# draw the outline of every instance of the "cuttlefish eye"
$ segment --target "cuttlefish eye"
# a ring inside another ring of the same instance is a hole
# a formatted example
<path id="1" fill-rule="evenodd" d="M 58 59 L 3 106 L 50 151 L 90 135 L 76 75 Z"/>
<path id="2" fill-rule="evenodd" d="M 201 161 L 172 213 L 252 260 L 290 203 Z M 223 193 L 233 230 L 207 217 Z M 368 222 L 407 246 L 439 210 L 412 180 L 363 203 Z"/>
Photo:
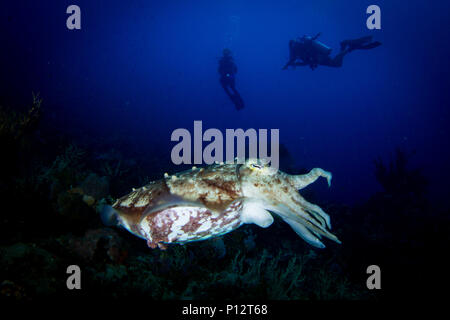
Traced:
<path id="1" fill-rule="evenodd" d="M 260 169 L 263 167 L 260 165 L 256 164 L 252 164 L 250 165 L 254 168 Z"/>

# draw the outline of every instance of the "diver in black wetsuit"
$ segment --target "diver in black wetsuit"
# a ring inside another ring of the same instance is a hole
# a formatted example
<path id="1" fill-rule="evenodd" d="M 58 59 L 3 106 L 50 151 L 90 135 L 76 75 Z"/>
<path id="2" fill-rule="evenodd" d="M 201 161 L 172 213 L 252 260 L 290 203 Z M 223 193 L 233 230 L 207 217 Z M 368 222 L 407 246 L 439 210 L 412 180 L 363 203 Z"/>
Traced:
<path id="1" fill-rule="evenodd" d="M 244 103 L 240 95 L 237 91 L 235 87 L 235 75 L 237 72 L 237 68 L 235 64 L 231 55 L 231 51 L 228 49 L 223 49 L 223 56 L 220 58 L 219 63 L 218 71 L 220 75 L 220 82 L 226 93 L 230 98 L 235 106 L 237 110 L 244 109 Z"/>
<path id="2" fill-rule="evenodd" d="M 370 49 L 378 47 L 381 43 L 377 41 L 372 42 L 372 36 L 364 37 L 352 40 L 345 40 L 341 42 L 341 50 L 333 59 L 330 55 L 332 49 L 316 39 L 320 36 L 320 32 L 316 36 L 312 37 L 308 36 L 304 36 L 295 40 L 290 40 L 289 45 L 290 56 L 289 60 L 283 68 L 284 70 L 291 66 L 295 68 L 297 66 L 309 66 L 313 70 L 319 65 L 334 67 L 341 67 L 342 65 L 344 56 L 351 51 L 358 49 Z"/>

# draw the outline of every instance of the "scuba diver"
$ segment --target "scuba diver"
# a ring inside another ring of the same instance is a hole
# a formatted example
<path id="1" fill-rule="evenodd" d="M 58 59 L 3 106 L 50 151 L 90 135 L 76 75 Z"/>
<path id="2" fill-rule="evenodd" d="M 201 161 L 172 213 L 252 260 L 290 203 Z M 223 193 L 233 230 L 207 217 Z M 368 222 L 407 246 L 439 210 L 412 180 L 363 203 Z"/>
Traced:
<path id="1" fill-rule="evenodd" d="M 363 50 L 372 49 L 377 47 L 382 44 L 377 41 L 372 42 L 372 36 L 368 36 L 352 40 L 345 40 L 340 43 L 340 52 L 334 57 L 330 56 L 332 49 L 316 39 L 321 35 L 319 33 L 313 37 L 309 36 L 304 36 L 295 40 L 290 40 L 289 45 L 290 59 L 282 69 L 284 70 L 291 66 L 295 68 L 297 66 L 309 66 L 313 71 L 319 65 L 334 67 L 341 67 L 342 65 L 344 56 L 348 53 L 358 49 Z"/>
<path id="2" fill-rule="evenodd" d="M 244 109 L 244 103 L 240 95 L 237 91 L 235 87 L 235 75 L 237 72 L 237 68 L 234 62 L 231 54 L 231 50 L 227 49 L 223 49 L 223 56 L 220 58 L 219 63 L 218 71 L 220 75 L 220 82 L 226 93 L 229 97 L 235 106 L 237 110 Z"/>

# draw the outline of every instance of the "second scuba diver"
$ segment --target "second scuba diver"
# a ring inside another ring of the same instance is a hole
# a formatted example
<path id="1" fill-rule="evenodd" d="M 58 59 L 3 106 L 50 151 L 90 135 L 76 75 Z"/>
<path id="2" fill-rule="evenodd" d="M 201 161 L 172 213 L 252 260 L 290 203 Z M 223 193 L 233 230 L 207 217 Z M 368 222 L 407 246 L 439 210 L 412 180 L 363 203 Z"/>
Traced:
<path id="1" fill-rule="evenodd" d="M 316 39 L 320 36 L 319 32 L 316 36 L 312 37 L 308 36 L 304 36 L 295 40 L 290 40 L 289 47 L 290 56 L 289 60 L 283 68 L 284 70 L 291 66 L 295 68 L 297 66 L 308 66 L 313 70 L 319 65 L 334 67 L 341 67 L 342 65 L 344 56 L 351 51 L 359 49 L 370 49 L 378 47 L 381 43 L 377 41 L 372 42 L 372 36 L 368 36 L 352 40 L 345 40 L 340 43 L 341 49 L 339 53 L 334 57 L 330 56 L 332 49 Z"/>
<path id="2" fill-rule="evenodd" d="M 223 49 L 223 56 L 220 58 L 219 63 L 218 71 L 220 75 L 220 82 L 226 93 L 229 97 L 235 106 L 237 110 L 244 109 L 244 103 L 240 95 L 235 87 L 235 75 L 237 72 L 237 68 L 233 60 L 230 49 Z"/>

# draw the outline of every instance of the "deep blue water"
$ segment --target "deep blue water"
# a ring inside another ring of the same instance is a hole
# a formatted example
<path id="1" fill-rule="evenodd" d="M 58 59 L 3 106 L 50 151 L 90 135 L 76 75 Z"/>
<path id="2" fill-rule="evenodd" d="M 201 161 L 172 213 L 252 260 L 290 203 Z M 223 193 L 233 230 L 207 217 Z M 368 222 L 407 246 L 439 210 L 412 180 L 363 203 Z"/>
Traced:
<path id="1" fill-rule="evenodd" d="M 120 135 L 131 147 L 152 153 L 155 145 L 171 151 L 170 133 L 177 128 L 193 129 L 193 120 L 202 120 L 204 128 L 280 129 L 280 141 L 288 148 L 299 168 L 321 167 L 334 173 L 332 189 L 328 190 L 324 181 L 314 188 L 328 201 L 360 202 L 378 190 L 372 161 L 378 157 L 388 160 L 397 146 L 413 153 L 412 165 L 422 167 L 430 182 L 430 193 L 435 200 L 444 202 L 448 191 L 450 153 L 448 149 L 449 97 L 448 75 L 450 50 L 448 25 L 450 4 L 446 1 L 293 1 L 90 1 L 14 1 L 0 6 L 0 95 L 2 102 L 17 106 L 29 103 L 32 91 L 41 93 L 45 108 L 45 124 L 82 140 Z M 280 70 L 288 58 L 288 41 L 294 37 L 322 32 L 320 40 L 333 48 L 333 54 L 339 50 L 339 41 L 371 34 L 384 45 L 372 50 L 353 52 L 345 56 L 343 68 L 320 67 L 313 71 L 306 67 L 285 71 Z M 231 48 L 238 67 L 237 87 L 246 103 L 245 110 L 236 111 L 218 82 L 217 62 L 224 47 Z M 70 31 L 66 28 L 66 7 L 71 4 L 79 4 L 82 14 L 82 30 Z M 367 30 L 365 9 L 372 4 L 379 5 L 382 13 L 381 30 Z"/>

